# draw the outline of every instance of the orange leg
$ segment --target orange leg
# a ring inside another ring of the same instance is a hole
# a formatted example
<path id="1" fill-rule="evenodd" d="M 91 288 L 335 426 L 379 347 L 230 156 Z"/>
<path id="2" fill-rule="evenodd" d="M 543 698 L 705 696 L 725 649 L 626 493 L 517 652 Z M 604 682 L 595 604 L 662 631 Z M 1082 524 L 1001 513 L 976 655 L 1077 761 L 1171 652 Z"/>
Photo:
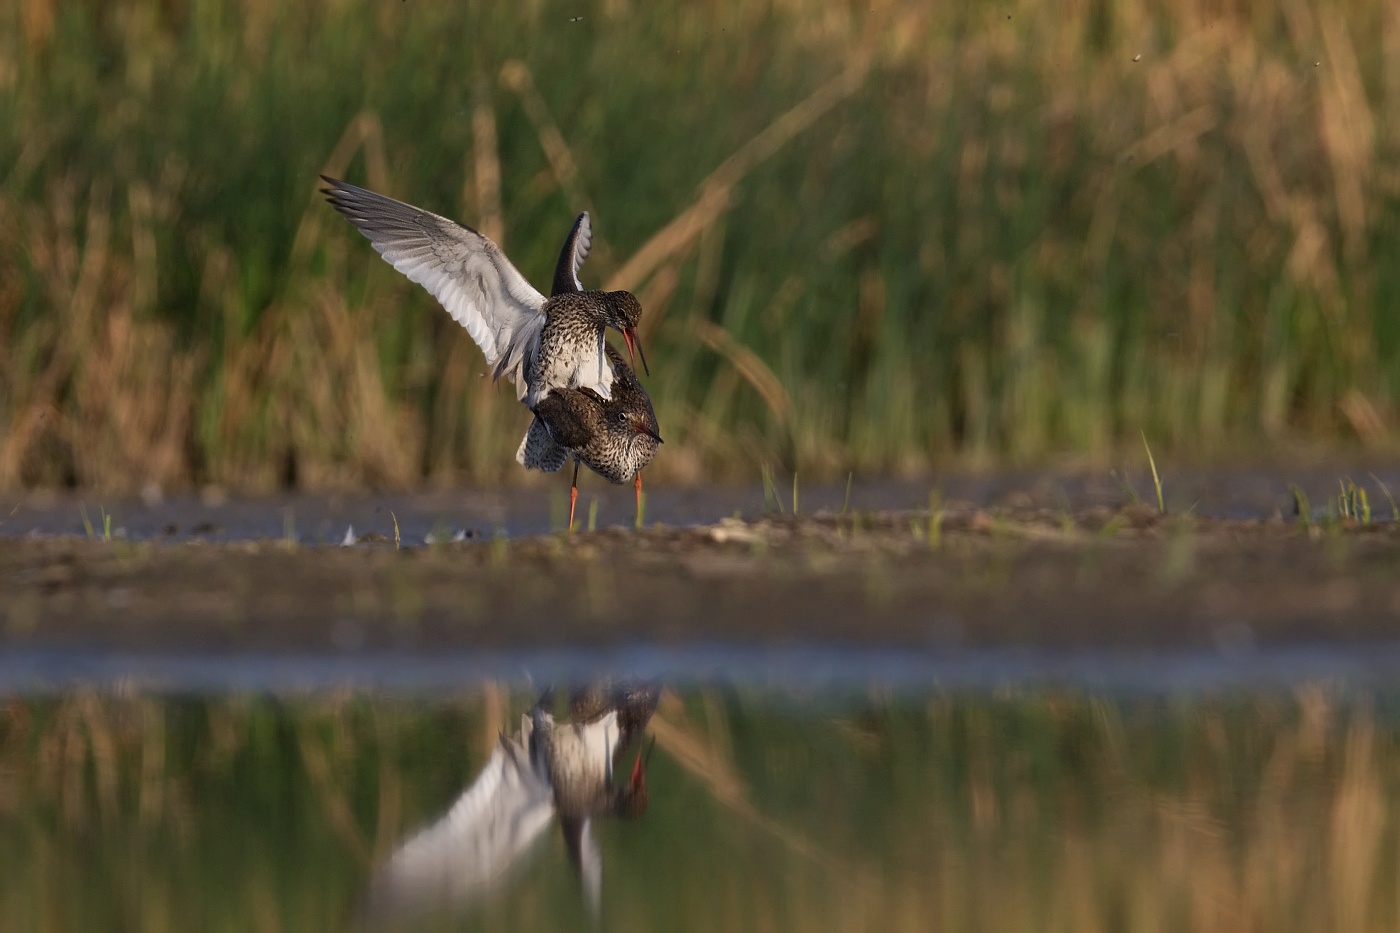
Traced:
<path id="1" fill-rule="evenodd" d="M 641 473 L 639 470 L 635 477 L 636 505 L 637 512 L 640 516 L 641 509 L 642 481 Z"/>
<path id="2" fill-rule="evenodd" d="M 571 486 L 569 525 L 568 524 L 569 532 L 572 533 L 574 522 L 576 503 L 578 495 L 577 483 L 578 471 L 578 463 L 576 460 Z"/>

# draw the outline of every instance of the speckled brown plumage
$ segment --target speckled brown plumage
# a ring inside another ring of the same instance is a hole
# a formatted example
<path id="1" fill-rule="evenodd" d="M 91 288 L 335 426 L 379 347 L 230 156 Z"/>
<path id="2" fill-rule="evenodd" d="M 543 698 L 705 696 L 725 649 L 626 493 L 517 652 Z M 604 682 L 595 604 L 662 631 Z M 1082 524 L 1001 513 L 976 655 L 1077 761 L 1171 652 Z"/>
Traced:
<path id="1" fill-rule="evenodd" d="M 534 417 L 516 454 L 517 461 L 529 469 L 535 469 L 548 473 L 557 472 L 567 464 L 569 457 L 569 450 L 558 443 L 550 434 L 543 421 L 538 417 Z"/>
<path id="2" fill-rule="evenodd" d="M 605 349 L 612 362 L 614 377 L 611 399 L 604 400 L 588 390 L 554 389 L 535 409 L 536 417 L 553 441 L 573 455 L 575 459 L 612 483 L 618 484 L 633 480 L 651 460 L 661 442 L 657 420 L 649 398 L 633 372 L 610 346 Z"/>
<path id="3" fill-rule="evenodd" d="M 635 477 L 639 512 L 641 501 L 640 469 L 650 461 L 660 440 L 650 402 L 633 372 L 607 344 L 605 333 L 609 326 L 622 332 L 630 356 L 648 367 L 636 330 L 642 310 L 636 297 L 625 291 L 585 291 L 578 274 L 592 246 L 591 222 L 587 212 L 579 214 L 561 250 L 548 299 L 535 290 L 488 237 L 444 217 L 323 175 L 327 200 L 361 232 L 388 263 L 435 296 L 452 317 L 465 327 L 483 352 L 495 378 L 506 376 L 515 382 L 519 399 L 536 414 L 517 451 L 516 460 L 527 467 L 555 473 L 574 455 L 575 471 L 571 488 L 570 529 L 577 500 L 577 463 L 582 462 L 616 483 Z M 575 443 L 563 444 L 558 432 L 563 431 Z"/>
<path id="4" fill-rule="evenodd" d="M 630 348 L 636 344 L 635 329 L 640 319 L 641 307 L 635 296 L 625 291 L 573 291 L 552 296 L 543 306 L 546 322 L 541 332 L 538 349 L 527 361 L 525 376 L 528 388 L 524 403 L 533 409 L 552 390 L 562 388 L 589 388 L 604 399 L 609 397 L 614 378 L 604 332 L 609 326 L 624 334 Z"/>
<path id="5" fill-rule="evenodd" d="M 621 330 L 631 352 L 641 355 L 635 332 L 641 309 L 634 296 L 626 292 L 584 291 L 576 276 L 591 246 L 591 223 L 586 212 L 579 215 L 569 235 L 554 285 L 555 295 L 547 300 L 518 272 L 495 243 L 475 230 L 400 201 L 324 176 L 326 199 L 369 239 L 383 258 L 411 280 L 424 286 L 469 333 L 484 353 L 495 378 L 506 376 L 516 382 L 519 397 L 532 409 L 553 387 L 587 388 L 607 399 L 614 379 L 604 352 L 606 326 Z"/>
<path id="6" fill-rule="evenodd" d="M 616 484 L 635 478 L 639 511 L 641 496 L 640 470 L 649 463 L 661 442 L 659 427 L 649 398 L 633 371 L 599 333 L 601 355 L 611 370 L 612 381 L 607 394 L 591 392 L 585 388 L 553 388 L 531 406 L 536 414 L 517 452 L 517 460 L 527 467 L 553 473 L 563 468 L 572 453 L 576 465 L 571 489 L 569 526 L 572 530 L 577 497 L 577 464 L 582 463 Z M 634 329 L 642 311 L 635 297 L 625 292 L 583 292 L 577 276 L 592 241 L 585 214 L 580 216 L 558 256 L 550 303 L 569 307 L 568 314 L 558 313 L 556 327 L 561 334 L 587 318 L 604 319 L 624 333 L 630 352 L 634 345 L 646 364 Z M 578 346 L 578 337 L 559 340 L 560 347 Z M 545 346 L 553 344 L 544 339 L 540 359 L 546 358 Z"/>
<path id="7" fill-rule="evenodd" d="M 610 689 L 566 724 L 556 723 L 543 698 L 531 711 L 531 753 L 547 770 L 568 854 L 595 906 L 598 900 L 601 884 L 601 858 L 590 826 L 592 818 L 606 814 L 635 818 L 646 812 L 650 801 L 645 779 L 646 760 L 640 748 L 626 781 L 616 775 L 634 738 L 641 736 L 656 707 L 660 687 L 649 689 Z"/>
<path id="8" fill-rule="evenodd" d="M 571 691 L 569 699 L 569 714 L 572 721 L 592 722 L 611 710 L 617 710 L 619 731 L 618 754 L 624 752 L 635 738 L 641 735 L 659 703 L 662 684 L 656 680 L 615 679 L 608 677 L 576 687 Z"/>
<path id="9" fill-rule="evenodd" d="M 626 756 L 634 738 L 646 728 L 659 698 L 659 686 L 643 684 L 634 688 L 610 684 L 589 693 L 598 697 L 566 722 L 557 722 L 550 711 L 550 692 L 541 697 L 513 735 L 503 735 L 481 773 L 440 818 L 405 840 L 376 873 L 367 902 L 367 917 L 383 921 L 408 918 L 482 897 L 498 886 L 523 859 L 554 816 L 559 819 L 569 856 L 580 878 L 589 905 L 596 918 L 601 900 L 602 853 L 591 827 L 594 818 L 606 816 L 637 817 L 646 810 L 649 800 L 645 778 L 648 756 L 639 748 L 629 768 Z"/>
<path id="10" fill-rule="evenodd" d="M 585 710 L 589 715 L 572 717 L 569 723 L 557 723 L 544 705 L 537 705 L 530 713 L 533 727 L 532 753 L 543 758 L 548 770 L 561 820 L 578 819 L 611 812 L 623 815 L 636 815 L 645 808 L 645 798 L 633 802 L 632 796 L 645 791 L 642 766 L 632 768 L 634 780 L 624 781 L 614 778 L 619 766 L 626 767 L 625 758 L 643 732 L 655 709 L 660 687 L 649 690 L 621 691 L 603 696 L 603 703 Z M 597 742 L 604 742 L 607 756 L 599 758 Z M 642 749 L 637 748 L 637 761 L 642 762 Z"/>

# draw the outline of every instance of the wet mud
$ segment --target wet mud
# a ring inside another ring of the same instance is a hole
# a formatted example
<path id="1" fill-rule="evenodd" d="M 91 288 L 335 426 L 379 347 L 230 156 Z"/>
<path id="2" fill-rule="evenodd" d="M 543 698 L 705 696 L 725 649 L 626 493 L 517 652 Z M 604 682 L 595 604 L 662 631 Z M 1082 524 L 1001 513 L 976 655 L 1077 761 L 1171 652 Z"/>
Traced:
<path id="1" fill-rule="evenodd" d="M 1229 652 L 1262 646 L 1393 638 L 1400 629 L 1400 523 L 1270 518 L 1224 519 L 1167 513 L 1138 505 L 1075 510 L 953 508 L 722 520 L 713 524 L 503 537 L 483 535 L 456 542 L 398 547 L 385 533 L 368 534 L 351 547 L 306 545 L 272 538 L 236 542 L 91 540 L 51 536 L 0 538 L 0 646 L 173 652 L 464 653 L 553 647 L 725 643 L 760 646 L 821 643 L 930 649 L 1120 647 L 1130 649 L 1211 648 Z"/>
<path id="2" fill-rule="evenodd" d="M 338 544 L 349 530 L 391 536 L 397 524 L 402 542 L 420 544 L 433 534 L 530 537 L 562 529 L 567 515 L 568 483 L 566 475 L 535 476 L 529 485 L 408 492 L 354 491 L 243 497 L 212 487 L 195 494 L 164 496 L 155 490 L 143 500 L 91 493 L 31 493 L 0 501 L 0 537 L 101 534 L 104 514 L 110 516 L 113 535 L 130 540 L 228 542 L 290 537 L 303 544 Z M 947 505 L 1022 513 L 1030 510 L 1081 511 L 1155 500 L 1151 472 L 1141 467 L 1086 472 L 1018 471 L 952 474 L 910 479 L 878 479 L 794 484 L 792 475 L 775 475 L 767 490 L 762 483 L 647 488 L 646 522 L 674 526 L 709 525 L 736 515 L 751 519 L 792 509 L 795 493 L 801 515 L 828 512 L 895 512 L 928 506 L 931 494 Z M 1303 492 L 1320 518 L 1338 494 L 1340 482 L 1351 480 L 1365 488 L 1376 517 L 1391 517 L 1390 491 L 1400 491 L 1400 470 L 1391 464 L 1350 462 L 1289 467 L 1171 469 L 1164 473 L 1164 500 L 1168 512 L 1223 519 L 1278 518 L 1294 515 L 1294 488 Z M 608 485 L 586 471 L 581 478 L 577 523 L 584 528 L 592 511 L 597 527 L 631 528 L 635 517 L 632 487 Z"/>

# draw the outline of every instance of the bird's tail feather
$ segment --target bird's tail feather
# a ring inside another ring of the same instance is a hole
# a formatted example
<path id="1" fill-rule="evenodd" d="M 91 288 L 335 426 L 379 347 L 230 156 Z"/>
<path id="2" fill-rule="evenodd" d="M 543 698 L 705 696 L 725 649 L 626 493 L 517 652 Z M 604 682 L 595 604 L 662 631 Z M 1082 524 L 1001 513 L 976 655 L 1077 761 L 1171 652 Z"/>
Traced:
<path id="1" fill-rule="evenodd" d="M 536 469 L 549 473 L 557 472 L 566 464 L 569 450 L 556 443 L 543 423 L 539 418 L 534 418 L 516 453 L 517 462 L 529 469 Z"/>

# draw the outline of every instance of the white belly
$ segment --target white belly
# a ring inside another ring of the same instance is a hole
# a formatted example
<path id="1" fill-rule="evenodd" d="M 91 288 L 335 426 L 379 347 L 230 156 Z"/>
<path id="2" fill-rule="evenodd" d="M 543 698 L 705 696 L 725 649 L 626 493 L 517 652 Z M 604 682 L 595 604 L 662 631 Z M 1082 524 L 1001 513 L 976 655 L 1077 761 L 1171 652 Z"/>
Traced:
<path id="1" fill-rule="evenodd" d="M 597 346 L 580 351 L 577 346 L 560 348 L 557 352 L 550 352 L 554 348 L 542 347 L 540 355 L 543 361 L 535 369 L 534 377 L 530 380 L 526 403 L 533 409 L 550 390 L 556 388 L 588 388 L 604 399 L 611 399 L 613 372 L 604 351 L 605 339 L 600 336 Z"/>

